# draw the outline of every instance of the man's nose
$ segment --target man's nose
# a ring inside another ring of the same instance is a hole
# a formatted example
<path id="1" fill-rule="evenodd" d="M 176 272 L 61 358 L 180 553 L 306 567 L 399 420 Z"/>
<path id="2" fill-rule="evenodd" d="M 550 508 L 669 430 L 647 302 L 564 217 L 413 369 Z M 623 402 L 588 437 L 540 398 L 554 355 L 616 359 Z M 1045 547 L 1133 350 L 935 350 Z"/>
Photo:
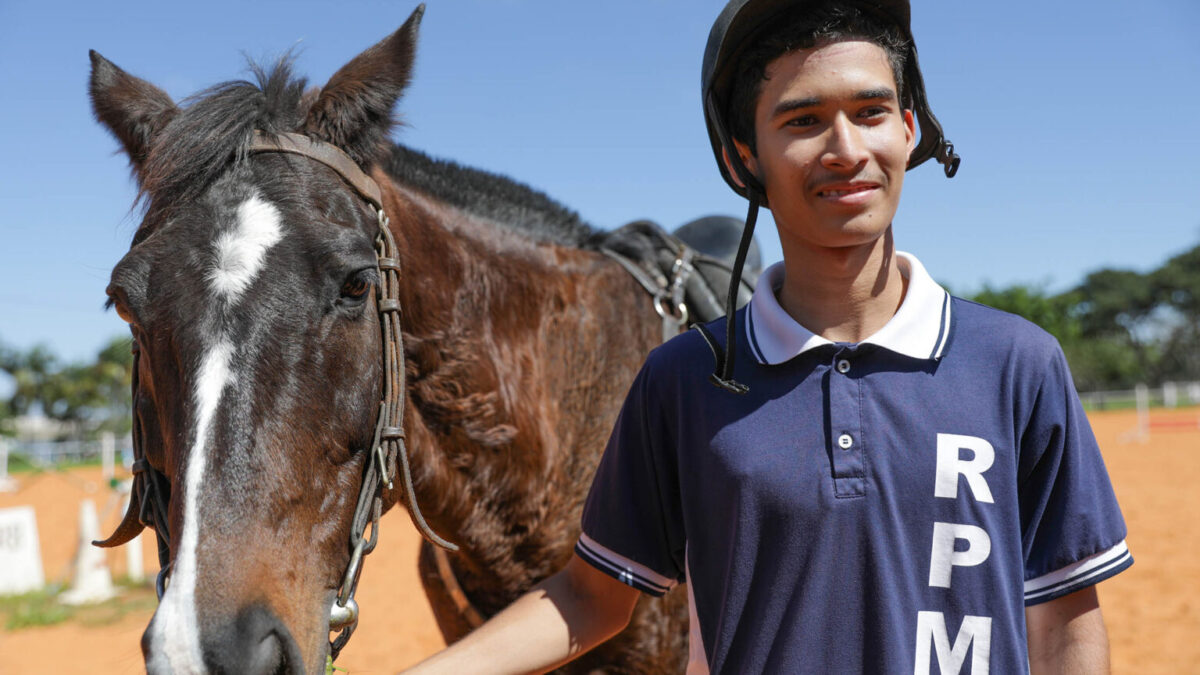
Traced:
<path id="1" fill-rule="evenodd" d="M 839 114 L 834 120 L 827 132 L 827 146 L 821 158 L 822 164 L 827 168 L 844 170 L 856 167 L 866 162 L 868 158 L 868 154 L 861 131 L 858 126 L 852 123 L 845 115 Z"/>

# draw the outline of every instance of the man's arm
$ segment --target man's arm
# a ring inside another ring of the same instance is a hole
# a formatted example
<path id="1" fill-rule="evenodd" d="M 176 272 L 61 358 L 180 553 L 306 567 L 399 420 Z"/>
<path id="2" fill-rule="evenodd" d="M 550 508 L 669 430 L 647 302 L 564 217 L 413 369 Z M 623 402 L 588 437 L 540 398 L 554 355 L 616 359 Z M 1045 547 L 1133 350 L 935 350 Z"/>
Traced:
<path id="1" fill-rule="evenodd" d="M 599 571 L 574 555 L 564 569 L 540 583 L 506 609 L 466 637 L 406 672 L 416 674 L 444 672 L 459 675 L 474 673 L 525 673 L 546 671 L 573 659 L 613 636 L 628 624 L 640 592 Z"/>
<path id="2" fill-rule="evenodd" d="M 1034 675 L 1103 674 L 1110 672 L 1108 639 L 1095 587 L 1088 587 L 1051 601 L 1027 607 L 1026 614 L 1028 648 L 1031 670 Z"/>

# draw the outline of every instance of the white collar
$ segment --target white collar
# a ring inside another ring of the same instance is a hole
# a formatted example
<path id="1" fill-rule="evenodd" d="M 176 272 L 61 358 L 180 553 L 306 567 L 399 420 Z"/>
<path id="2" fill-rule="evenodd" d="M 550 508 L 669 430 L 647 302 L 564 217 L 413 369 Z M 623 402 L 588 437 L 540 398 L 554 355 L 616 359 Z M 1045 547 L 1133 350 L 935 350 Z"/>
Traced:
<path id="1" fill-rule="evenodd" d="M 884 327 L 863 341 L 915 359 L 940 359 L 945 349 L 950 327 L 950 296 L 928 274 L 920 262 L 910 254 L 897 251 L 897 265 L 901 273 L 908 281 L 908 288 L 901 306 Z M 773 365 L 783 363 L 808 350 L 833 343 L 803 327 L 782 309 L 776 295 L 784 279 L 784 264 L 780 262 L 769 267 L 761 274 L 746 312 L 746 330 L 751 351 L 760 363 Z"/>

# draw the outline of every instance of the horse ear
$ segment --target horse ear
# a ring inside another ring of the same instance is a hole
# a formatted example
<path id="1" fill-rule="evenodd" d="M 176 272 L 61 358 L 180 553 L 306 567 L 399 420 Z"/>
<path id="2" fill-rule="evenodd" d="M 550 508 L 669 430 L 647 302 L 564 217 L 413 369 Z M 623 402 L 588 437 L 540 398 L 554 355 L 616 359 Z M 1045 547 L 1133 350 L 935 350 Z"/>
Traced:
<path id="1" fill-rule="evenodd" d="M 128 74 L 92 49 L 89 53 L 92 66 L 89 89 L 94 113 L 97 119 L 107 127 L 123 146 L 136 173 L 140 174 L 154 139 L 178 111 L 177 106 L 165 92 L 146 81 Z"/>
<path id="2" fill-rule="evenodd" d="M 309 110 L 303 129 L 307 133 L 342 148 L 360 165 L 367 166 L 375 161 L 385 146 L 391 128 L 395 123 L 392 113 L 393 107 L 409 82 L 412 70 L 418 29 L 425 7 L 422 3 L 396 32 L 360 54 L 334 74 L 322 90 Z"/>

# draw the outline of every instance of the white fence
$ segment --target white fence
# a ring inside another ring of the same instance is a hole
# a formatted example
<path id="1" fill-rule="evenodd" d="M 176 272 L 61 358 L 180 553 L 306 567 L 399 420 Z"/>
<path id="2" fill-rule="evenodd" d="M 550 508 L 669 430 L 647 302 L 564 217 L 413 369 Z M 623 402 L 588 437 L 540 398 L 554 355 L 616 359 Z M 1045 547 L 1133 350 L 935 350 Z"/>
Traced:
<path id="1" fill-rule="evenodd" d="M 1141 384 L 1136 389 L 1120 391 L 1104 391 L 1080 393 L 1080 398 L 1086 409 L 1093 410 L 1131 408 L 1143 406 L 1173 408 L 1200 405 L 1200 382 L 1168 382 L 1159 386 L 1151 387 Z"/>
<path id="2" fill-rule="evenodd" d="M 116 439 L 109 435 L 100 439 L 90 440 L 38 441 L 7 438 L 0 438 L 0 444 L 5 444 L 9 458 L 18 457 L 38 467 L 48 467 L 68 462 L 74 463 L 98 459 L 105 461 L 105 457 L 119 457 L 124 466 L 130 466 L 133 460 L 131 437 Z"/>

